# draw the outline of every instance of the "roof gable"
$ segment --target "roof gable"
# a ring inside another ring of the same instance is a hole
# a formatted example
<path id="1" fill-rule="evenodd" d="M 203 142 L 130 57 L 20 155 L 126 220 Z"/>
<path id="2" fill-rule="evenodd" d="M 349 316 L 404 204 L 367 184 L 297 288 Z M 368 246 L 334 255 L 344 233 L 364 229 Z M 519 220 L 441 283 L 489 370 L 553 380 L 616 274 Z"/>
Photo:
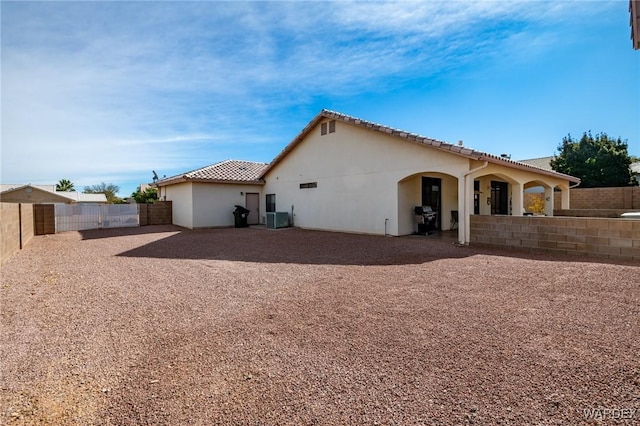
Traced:
<path id="1" fill-rule="evenodd" d="M 38 202 L 51 203 L 107 203 L 107 199 L 105 193 L 84 193 L 76 191 L 55 191 L 56 185 L 34 185 L 30 184 L 22 185 L 2 184 L 0 187 L 0 192 L 5 200 L 13 200 L 24 199 L 24 202 L 32 202 L 26 200 L 38 199 Z M 31 195 L 35 193 L 37 197 Z"/>
<path id="2" fill-rule="evenodd" d="M 306 126 L 273 160 L 260 176 L 261 180 L 294 149 L 297 145 L 301 143 L 312 130 L 324 119 L 333 119 L 373 131 L 380 132 L 399 139 L 419 144 L 423 146 L 445 151 L 455 155 L 462 156 L 473 160 L 484 161 L 512 168 L 539 173 L 579 183 L 581 179 L 532 165 L 523 163 L 488 153 L 471 149 L 460 145 L 456 145 L 402 130 L 394 128 L 333 111 L 323 109 Z"/>
<path id="3" fill-rule="evenodd" d="M 28 185 L 19 186 L 3 190 L 0 194 L 0 201 L 5 202 L 38 203 L 74 203 L 73 199 L 58 193 L 46 190 L 36 186 Z"/>
<path id="4" fill-rule="evenodd" d="M 226 160 L 221 162 L 207 166 L 181 174 L 162 179 L 155 182 L 154 185 L 159 186 L 164 186 L 188 181 L 197 182 L 222 183 L 230 183 L 241 184 L 245 183 L 252 184 L 261 184 L 265 183 L 259 178 L 269 164 L 257 162 L 234 160 Z"/>

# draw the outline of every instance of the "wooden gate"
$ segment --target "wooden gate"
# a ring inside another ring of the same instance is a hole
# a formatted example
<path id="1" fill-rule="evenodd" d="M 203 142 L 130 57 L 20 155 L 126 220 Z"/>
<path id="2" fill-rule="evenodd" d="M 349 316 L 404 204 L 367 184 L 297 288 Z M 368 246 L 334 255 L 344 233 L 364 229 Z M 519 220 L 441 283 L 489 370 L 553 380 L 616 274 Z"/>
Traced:
<path id="1" fill-rule="evenodd" d="M 55 234 L 55 209 L 53 204 L 33 204 L 34 212 L 35 235 Z"/>

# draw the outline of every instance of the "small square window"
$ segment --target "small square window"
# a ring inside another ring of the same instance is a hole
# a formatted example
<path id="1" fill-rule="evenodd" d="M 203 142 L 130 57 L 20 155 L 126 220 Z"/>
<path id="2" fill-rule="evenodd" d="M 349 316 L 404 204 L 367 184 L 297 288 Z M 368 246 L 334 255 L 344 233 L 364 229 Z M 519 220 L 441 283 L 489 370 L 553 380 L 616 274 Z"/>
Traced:
<path id="1" fill-rule="evenodd" d="M 326 135 L 327 133 L 327 123 L 322 123 L 321 126 L 321 135 Z"/>

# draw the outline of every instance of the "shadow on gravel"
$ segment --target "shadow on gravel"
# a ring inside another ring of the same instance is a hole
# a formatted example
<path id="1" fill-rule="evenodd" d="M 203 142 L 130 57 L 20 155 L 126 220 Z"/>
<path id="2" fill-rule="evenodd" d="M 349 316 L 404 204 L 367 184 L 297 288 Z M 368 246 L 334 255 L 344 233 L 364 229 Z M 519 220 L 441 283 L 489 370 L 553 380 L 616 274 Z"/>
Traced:
<path id="1" fill-rule="evenodd" d="M 153 233 L 168 232 L 179 232 L 167 237 L 157 239 L 139 247 L 119 254 L 119 256 L 144 258 L 221 260 L 246 262 L 343 265 L 394 265 L 419 264 L 437 260 L 463 258 L 476 255 L 485 255 L 559 262 L 575 262 L 628 264 L 628 262 L 593 258 L 537 254 L 522 251 L 482 247 L 456 246 L 449 241 L 425 238 L 390 237 L 292 229 L 273 231 L 251 228 L 227 228 L 203 230 L 189 230 L 169 225 L 163 230 L 157 226 Z M 114 231 L 103 232 L 112 236 L 126 235 L 127 231 Z M 128 232 L 136 234 L 135 229 Z"/>
<path id="2" fill-rule="evenodd" d="M 171 232 L 178 232 L 184 229 L 174 225 L 152 225 L 150 226 L 119 228 L 109 228 L 86 230 L 78 231 L 81 235 L 83 240 L 88 240 L 108 238 L 125 236 L 140 235 Z"/>
<path id="3" fill-rule="evenodd" d="M 205 230 L 182 230 L 178 233 L 119 254 L 118 256 L 148 258 L 226 260 L 231 261 L 273 263 L 352 265 L 391 265 L 418 264 L 441 259 L 462 258 L 477 253 L 469 247 L 457 247 L 449 242 L 416 238 L 400 238 L 291 229 L 274 231 L 250 228 L 224 228 Z"/>

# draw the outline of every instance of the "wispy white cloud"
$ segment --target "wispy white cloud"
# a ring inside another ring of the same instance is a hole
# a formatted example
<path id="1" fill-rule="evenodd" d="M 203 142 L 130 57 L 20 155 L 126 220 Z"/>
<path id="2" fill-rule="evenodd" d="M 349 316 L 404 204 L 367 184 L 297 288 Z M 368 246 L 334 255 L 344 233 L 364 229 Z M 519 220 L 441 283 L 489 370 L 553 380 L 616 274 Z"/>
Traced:
<path id="1" fill-rule="evenodd" d="M 398 81 L 432 76 L 483 55 L 514 49 L 513 42 L 534 42 L 542 49 L 553 41 L 552 33 L 534 34 L 543 25 L 576 13 L 574 2 L 544 2 L 476 1 L 472 2 L 274 2 L 86 2 L 4 3 L 2 13 L 2 181 L 52 181 L 63 177 L 88 181 L 106 180 L 105 176 L 126 180 L 143 179 L 151 168 L 174 171 L 223 158 L 228 154 L 271 142 L 283 147 L 287 140 L 281 134 L 284 122 L 273 123 L 273 114 L 322 97 L 352 96 L 363 91 L 385 91 Z M 291 136 L 299 129 L 289 129 Z"/>

